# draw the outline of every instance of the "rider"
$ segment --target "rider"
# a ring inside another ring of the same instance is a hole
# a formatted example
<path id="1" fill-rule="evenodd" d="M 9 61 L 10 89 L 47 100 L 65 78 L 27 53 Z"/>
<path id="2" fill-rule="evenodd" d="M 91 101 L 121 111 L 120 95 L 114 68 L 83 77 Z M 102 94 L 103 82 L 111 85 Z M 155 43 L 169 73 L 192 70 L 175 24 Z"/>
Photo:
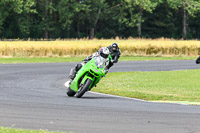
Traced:
<path id="1" fill-rule="evenodd" d="M 109 69 L 114 65 L 112 64 L 117 63 L 119 58 L 120 58 L 121 52 L 119 48 L 117 43 L 113 43 L 112 45 L 107 47 L 109 49 L 111 57 L 112 57 L 112 60 L 110 61 L 108 66 L 106 67 Z"/>
<path id="2" fill-rule="evenodd" d="M 107 47 L 103 47 L 101 48 L 95 53 L 94 53 L 90 56 L 85 58 L 82 63 L 77 64 L 74 69 L 73 67 L 70 71 L 69 78 L 72 80 L 75 78 L 76 74 L 81 68 L 81 67 L 91 60 L 91 59 L 95 57 L 100 56 L 108 60 L 105 62 L 108 63 L 109 59 L 108 61 L 109 52 L 110 53 L 108 48 Z M 105 65 L 107 66 L 109 65 Z"/>
<path id="3" fill-rule="evenodd" d="M 200 64 L 200 56 L 199 56 L 196 61 L 196 64 Z"/>

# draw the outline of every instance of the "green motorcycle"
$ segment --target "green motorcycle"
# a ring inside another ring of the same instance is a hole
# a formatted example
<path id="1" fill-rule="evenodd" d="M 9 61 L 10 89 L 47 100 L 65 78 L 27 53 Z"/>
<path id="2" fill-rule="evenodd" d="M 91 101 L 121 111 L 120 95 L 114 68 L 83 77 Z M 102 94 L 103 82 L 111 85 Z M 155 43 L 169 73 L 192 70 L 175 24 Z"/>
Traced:
<path id="1" fill-rule="evenodd" d="M 84 65 L 82 67 L 77 73 L 75 78 L 69 84 L 67 88 L 67 93 L 66 93 L 69 97 L 73 97 L 74 95 L 78 98 L 82 97 L 85 93 L 86 92 L 91 90 L 102 78 L 103 77 L 105 76 L 106 72 L 106 65 L 105 65 L 108 60 L 100 56 L 97 56 L 92 59 Z"/>

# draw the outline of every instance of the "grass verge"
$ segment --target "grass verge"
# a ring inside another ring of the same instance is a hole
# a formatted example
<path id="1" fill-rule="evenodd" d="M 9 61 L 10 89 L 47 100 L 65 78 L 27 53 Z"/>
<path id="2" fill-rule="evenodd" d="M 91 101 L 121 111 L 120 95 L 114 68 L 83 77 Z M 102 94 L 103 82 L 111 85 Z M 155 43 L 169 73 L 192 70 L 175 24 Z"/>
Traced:
<path id="1" fill-rule="evenodd" d="M 67 133 L 65 132 L 52 132 L 45 130 L 31 130 L 17 129 L 4 127 L 0 127 L 0 133 Z"/>
<path id="2" fill-rule="evenodd" d="M 141 99 L 150 101 L 167 102 L 175 102 L 191 104 L 199 104 L 200 102 L 200 81 L 199 83 L 200 75 L 200 68 L 195 70 L 173 71 L 148 72 L 120 72 L 110 73 L 104 78 L 102 80 L 100 84 L 98 84 L 97 88 L 94 88 L 93 91 L 102 93 L 111 94 L 115 95 L 128 97 Z"/>
<path id="3" fill-rule="evenodd" d="M 11 58 L 0 58 L 0 62 L 1 64 L 16 63 L 48 63 L 65 62 L 78 62 L 82 61 L 85 57 L 31 57 L 33 58 L 27 57 L 11 57 L 13 58 L 9 57 Z M 123 56 L 118 60 L 123 61 L 134 61 L 151 60 L 192 60 L 197 58 L 195 57 L 154 57 L 148 56 L 150 57 L 146 56 L 147 57 L 139 56 Z"/>

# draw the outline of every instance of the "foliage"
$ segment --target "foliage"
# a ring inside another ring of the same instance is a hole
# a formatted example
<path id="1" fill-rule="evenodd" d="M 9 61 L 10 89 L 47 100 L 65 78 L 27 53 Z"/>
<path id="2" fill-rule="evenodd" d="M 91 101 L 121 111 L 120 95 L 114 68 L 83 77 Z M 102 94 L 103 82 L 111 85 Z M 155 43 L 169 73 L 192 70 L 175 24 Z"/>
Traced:
<path id="1" fill-rule="evenodd" d="M 141 8 L 142 10 L 152 13 L 152 11 L 156 8 L 158 4 L 162 2 L 161 0 L 125 0 L 125 5 L 124 3 L 125 7 L 124 5 L 125 9 L 129 10 L 128 11 L 128 13 L 126 10 L 125 14 L 126 15 L 128 15 L 128 19 L 126 17 L 122 17 L 122 18 L 125 23 L 126 24 L 131 27 L 135 27 L 133 26 L 136 25 L 139 18 L 139 14 L 138 14 L 137 10 Z M 128 20 L 129 18 L 131 20 Z"/>
<path id="2" fill-rule="evenodd" d="M 118 37 L 123 38 L 134 37 L 138 37 L 138 32 L 140 32 L 139 37 L 150 38 L 166 37 L 169 38 L 182 38 L 182 31 L 184 26 L 187 31 L 187 38 L 191 39 L 193 38 L 198 39 L 200 38 L 199 31 L 200 26 L 199 23 L 200 19 L 199 15 L 200 9 L 200 0 L 114 0 L 116 1 L 108 0 L 44 0 L 0 0 L 0 38 L 3 39 L 18 38 L 25 39 L 32 38 L 36 39 L 45 38 L 47 39 L 52 38 L 104 38 L 113 38 Z M 182 27 L 183 15 L 183 8 L 187 14 L 187 23 Z"/>
<path id="3" fill-rule="evenodd" d="M 184 10 L 187 10 L 190 15 L 193 15 L 199 11 L 200 11 L 200 1 L 196 0 L 167 0 L 167 1 L 170 6 L 171 7 L 177 10 L 180 8 L 183 8 L 184 6 L 184 4 L 186 4 Z"/>

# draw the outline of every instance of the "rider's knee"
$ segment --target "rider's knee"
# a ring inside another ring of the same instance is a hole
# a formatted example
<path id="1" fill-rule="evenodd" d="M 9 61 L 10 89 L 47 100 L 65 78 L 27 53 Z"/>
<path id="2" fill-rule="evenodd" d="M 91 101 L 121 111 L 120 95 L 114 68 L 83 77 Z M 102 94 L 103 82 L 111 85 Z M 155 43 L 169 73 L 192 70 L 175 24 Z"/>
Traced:
<path id="1" fill-rule="evenodd" d="M 83 64 L 78 64 L 75 66 L 75 70 L 78 71 L 81 69 L 82 65 Z"/>

